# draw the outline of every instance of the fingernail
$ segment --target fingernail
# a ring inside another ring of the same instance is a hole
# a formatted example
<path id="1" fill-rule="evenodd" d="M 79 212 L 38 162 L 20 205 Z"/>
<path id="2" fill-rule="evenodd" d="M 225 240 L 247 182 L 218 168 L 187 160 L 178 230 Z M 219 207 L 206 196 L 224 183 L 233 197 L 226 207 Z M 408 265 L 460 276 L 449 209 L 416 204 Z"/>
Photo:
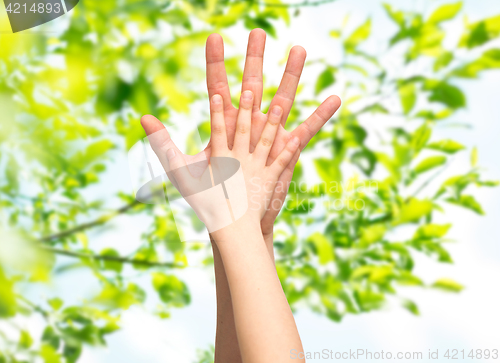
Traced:
<path id="1" fill-rule="evenodd" d="M 277 106 L 273 107 L 272 111 L 271 111 L 273 115 L 280 116 L 282 114 L 282 110 L 281 107 Z"/>
<path id="2" fill-rule="evenodd" d="M 168 150 L 167 151 L 167 156 L 168 160 L 170 160 L 175 157 L 176 154 L 174 149 L 172 148 Z"/>
<path id="3" fill-rule="evenodd" d="M 212 99 L 212 103 L 215 104 L 221 104 L 222 102 L 222 98 L 221 96 L 217 94 L 218 95 L 214 95 Z"/>
<path id="4" fill-rule="evenodd" d="M 292 140 L 292 143 L 295 145 L 299 145 L 300 143 L 300 139 L 298 137 L 294 137 Z"/>
<path id="5" fill-rule="evenodd" d="M 244 91 L 242 95 L 242 99 L 244 99 L 248 100 L 252 99 L 252 92 L 248 90 L 246 91 Z"/>

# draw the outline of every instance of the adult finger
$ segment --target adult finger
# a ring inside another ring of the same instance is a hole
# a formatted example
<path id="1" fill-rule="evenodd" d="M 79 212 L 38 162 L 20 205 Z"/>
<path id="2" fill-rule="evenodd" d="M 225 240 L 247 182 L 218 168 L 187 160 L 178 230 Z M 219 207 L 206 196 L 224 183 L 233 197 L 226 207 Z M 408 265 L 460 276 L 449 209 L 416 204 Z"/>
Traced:
<path id="1" fill-rule="evenodd" d="M 211 119 L 211 140 L 212 156 L 218 156 L 222 154 L 227 151 L 228 147 L 227 139 L 226 128 L 224 117 L 224 104 L 221 95 L 215 94 L 211 99 L 210 105 Z"/>
<path id="2" fill-rule="evenodd" d="M 311 139 L 323 126 L 333 115 L 337 110 L 340 106 L 341 102 L 340 98 L 337 96 L 330 96 L 316 109 L 312 115 L 301 124 L 293 131 L 291 135 L 299 137 L 301 144 L 301 149 L 303 149 Z"/>
<path id="3" fill-rule="evenodd" d="M 296 151 L 291 160 L 286 167 L 279 177 L 276 186 L 275 190 L 272 195 L 271 202 L 269 208 L 264 217 L 266 220 L 266 222 L 272 222 L 273 224 L 283 205 L 287 195 L 292 177 L 293 177 L 294 169 L 299 159 L 300 155 L 300 150 L 296 150 Z"/>
<path id="4" fill-rule="evenodd" d="M 234 140 L 233 150 L 239 155 L 245 155 L 249 153 L 250 147 L 250 133 L 252 124 L 251 115 L 252 117 L 253 93 L 249 90 L 247 90 L 242 93 L 240 100 L 240 105 L 238 113 L 236 130 Z"/>
<path id="5" fill-rule="evenodd" d="M 263 60 L 266 37 L 265 31 L 261 29 L 253 29 L 250 33 L 247 47 L 247 51 L 242 82 L 242 91 L 246 90 L 250 90 L 254 93 L 253 106 L 254 111 L 260 110 L 263 90 Z"/>
<path id="6" fill-rule="evenodd" d="M 297 137 L 293 137 L 286 145 L 284 149 L 270 166 L 271 173 L 276 176 L 276 181 L 285 169 L 287 167 L 298 150 L 300 145 L 300 139 Z"/>
<path id="7" fill-rule="evenodd" d="M 304 67 L 306 56 L 306 52 L 304 48 L 300 46 L 294 46 L 290 51 L 285 70 L 279 87 L 271 103 L 270 109 L 275 105 L 279 105 L 283 109 L 283 113 L 281 123 L 284 127 L 293 104 L 302 71 Z"/>
<path id="8" fill-rule="evenodd" d="M 210 100 L 216 93 L 222 96 L 225 107 L 228 109 L 232 107 L 230 92 L 224 62 L 224 46 L 222 37 L 218 34 L 214 33 L 207 38 L 206 47 L 206 72 L 208 93 Z"/>

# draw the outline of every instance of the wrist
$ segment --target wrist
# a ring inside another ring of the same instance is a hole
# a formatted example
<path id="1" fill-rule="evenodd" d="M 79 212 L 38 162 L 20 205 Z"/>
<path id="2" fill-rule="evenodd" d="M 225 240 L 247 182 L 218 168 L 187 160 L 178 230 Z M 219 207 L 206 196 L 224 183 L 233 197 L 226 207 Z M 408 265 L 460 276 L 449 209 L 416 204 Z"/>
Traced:
<path id="1" fill-rule="evenodd" d="M 237 240 L 241 240 L 243 238 L 254 237 L 254 239 L 263 239 L 262 233 L 259 221 L 251 215 L 245 214 L 244 216 L 235 221 L 231 224 L 217 231 L 210 233 L 217 246 Z"/>

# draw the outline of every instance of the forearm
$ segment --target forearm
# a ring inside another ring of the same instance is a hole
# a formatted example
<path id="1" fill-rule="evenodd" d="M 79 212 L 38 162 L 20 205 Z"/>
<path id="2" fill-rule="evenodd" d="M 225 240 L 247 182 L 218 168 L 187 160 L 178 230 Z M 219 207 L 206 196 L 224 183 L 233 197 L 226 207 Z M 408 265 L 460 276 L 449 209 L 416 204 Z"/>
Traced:
<path id="1" fill-rule="evenodd" d="M 213 234 L 223 262 L 226 275 L 231 294 L 235 325 L 242 357 L 245 362 L 280 362 L 290 360 L 290 350 L 295 349 L 302 352 L 302 346 L 293 316 L 279 281 L 274 264 L 263 238 L 259 224 L 251 223 L 247 220 L 240 220 L 227 227 Z"/>
<path id="2" fill-rule="evenodd" d="M 241 355 L 236 332 L 231 295 L 219 249 L 211 236 L 210 237 L 212 244 L 213 255 L 216 286 L 217 312 L 217 322 L 215 348 L 215 363 L 223 363 L 227 362 L 238 363 L 242 362 Z M 273 239 L 273 232 L 263 236 L 266 245 L 271 258 L 274 262 Z"/>
<path id="3" fill-rule="evenodd" d="M 238 363 L 242 362 L 236 331 L 232 304 L 231 295 L 225 272 L 223 263 L 217 246 L 212 237 L 210 236 L 213 252 L 216 289 L 217 309 L 217 322 L 215 348 L 215 363 L 222 363 L 231 362 Z"/>

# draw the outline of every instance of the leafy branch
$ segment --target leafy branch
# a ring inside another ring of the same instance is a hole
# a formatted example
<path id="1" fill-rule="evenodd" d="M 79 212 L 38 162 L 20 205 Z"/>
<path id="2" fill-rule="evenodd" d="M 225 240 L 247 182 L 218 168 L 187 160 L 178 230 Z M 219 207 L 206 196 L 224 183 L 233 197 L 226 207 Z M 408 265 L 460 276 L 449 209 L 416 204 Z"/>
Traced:
<path id="1" fill-rule="evenodd" d="M 76 233 L 101 225 L 107 222 L 111 219 L 117 216 L 125 213 L 139 204 L 141 203 L 136 200 L 122 207 L 107 215 L 99 217 L 99 218 L 93 221 L 82 224 L 70 229 L 65 230 L 54 234 L 39 238 L 38 241 L 44 243 L 65 238 L 70 236 Z"/>
<path id="2" fill-rule="evenodd" d="M 43 249 L 56 254 L 83 259 L 102 261 L 109 261 L 122 263 L 129 264 L 140 265 L 150 267 L 156 267 L 179 268 L 183 268 L 186 266 L 168 262 L 157 262 L 145 260 L 123 257 L 119 256 L 105 255 L 99 255 L 88 253 L 79 252 L 66 250 L 58 248 L 47 246 L 42 246 Z"/>

